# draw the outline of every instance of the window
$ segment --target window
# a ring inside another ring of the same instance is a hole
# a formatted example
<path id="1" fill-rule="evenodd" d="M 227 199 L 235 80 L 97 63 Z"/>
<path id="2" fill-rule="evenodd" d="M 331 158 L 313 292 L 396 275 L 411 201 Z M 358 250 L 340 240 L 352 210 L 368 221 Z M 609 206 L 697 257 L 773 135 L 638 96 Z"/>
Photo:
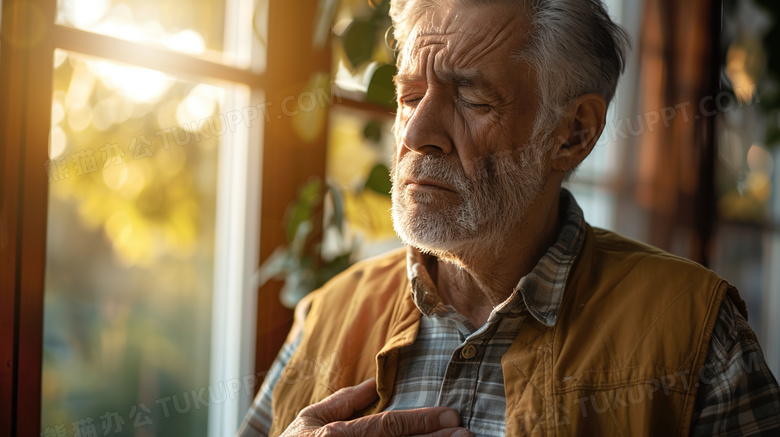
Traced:
<path id="1" fill-rule="evenodd" d="M 251 64 L 252 55 L 262 59 L 263 52 L 251 53 L 252 24 L 266 19 L 265 11 L 250 2 L 90 2 L 61 0 L 57 5 L 57 44 L 71 50 L 55 49 L 49 160 L 45 163 L 49 185 L 46 270 L 45 274 L 41 427 L 44 435 L 64 428 L 75 433 L 97 428 L 116 435 L 134 435 L 141 426 L 153 434 L 230 435 L 253 393 L 239 384 L 242 375 L 252 375 L 253 311 L 241 303 L 254 295 L 249 279 L 257 256 L 257 198 L 259 184 L 250 177 L 260 151 L 249 147 L 249 136 L 260 138 L 262 124 L 252 126 L 235 116 L 238 109 L 249 107 L 250 93 L 264 60 Z M 138 57 L 144 67 L 134 66 L 128 55 L 153 48 L 185 54 L 183 60 L 205 59 L 244 68 L 221 69 L 217 63 L 208 76 L 200 69 L 169 67 L 166 72 L 155 69 L 148 56 Z M 95 34 L 127 41 L 119 61 L 96 49 L 102 41 L 108 47 L 116 44 Z"/>
<path id="2" fill-rule="evenodd" d="M 582 163 L 573 178 L 565 185 L 575 196 L 584 213 L 586 219 L 591 225 L 607 229 L 613 229 L 630 236 L 637 237 L 642 229 L 637 226 L 627 226 L 627 223 L 616 223 L 620 193 L 616 183 L 621 174 L 620 166 L 625 161 L 625 151 L 629 144 L 615 129 L 616 121 L 628 118 L 634 110 L 639 71 L 639 60 L 637 47 L 639 38 L 639 23 L 642 17 L 642 2 L 637 0 L 609 0 L 604 2 L 612 19 L 626 29 L 632 42 L 632 49 L 627 60 L 626 70 L 618 83 L 618 88 L 608 110 L 606 127 L 590 155 Z"/>
<path id="3" fill-rule="evenodd" d="M 2 184 L 0 203 L 0 286 L 2 301 L 2 405 L 12 405 L 0 418 L 1 435 L 71 435 L 95 432 L 116 435 L 231 435 L 246 411 L 256 388 L 255 353 L 255 321 L 262 330 L 270 321 L 258 316 L 257 291 L 251 279 L 262 252 L 260 210 L 265 216 L 262 226 L 273 227 L 282 218 L 277 205 L 289 204 L 300 175 L 286 169 L 303 150 L 296 145 L 318 148 L 319 137 L 300 139 L 288 134 L 295 117 L 280 110 L 284 96 L 298 97 L 305 81 L 319 66 L 308 23 L 314 23 L 313 2 L 304 2 L 310 13 L 260 0 L 195 1 L 68 1 L 44 0 L 4 4 L 0 96 L 0 161 Z M 271 9 L 284 25 L 275 27 L 276 55 L 266 53 Z M 325 163 L 316 153 L 306 153 L 313 161 L 304 171 L 310 174 Z M 313 52 L 311 63 L 302 65 L 288 54 Z M 275 248 L 272 231 L 263 240 Z M 268 165 L 283 173 L 264 172 Z"/>

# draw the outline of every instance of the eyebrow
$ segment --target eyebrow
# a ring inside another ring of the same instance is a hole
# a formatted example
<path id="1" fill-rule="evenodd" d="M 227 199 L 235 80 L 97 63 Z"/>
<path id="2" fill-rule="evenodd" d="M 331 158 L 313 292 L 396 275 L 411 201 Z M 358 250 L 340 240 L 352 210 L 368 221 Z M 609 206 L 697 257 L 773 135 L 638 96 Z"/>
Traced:
<path id="1" fill-rule="evenodd" d="M 446 72 L 439 75 L 439 79 L 446 83 L 458 86 L 458 87 L 483 88 L 487 90 L 493 90 L 493 87 L 476 72 Z M 394 77 L 395 86 L 405 85 L 422 82 L 424 82 L 424 77 L 419 74 L 400 73 Z"/>

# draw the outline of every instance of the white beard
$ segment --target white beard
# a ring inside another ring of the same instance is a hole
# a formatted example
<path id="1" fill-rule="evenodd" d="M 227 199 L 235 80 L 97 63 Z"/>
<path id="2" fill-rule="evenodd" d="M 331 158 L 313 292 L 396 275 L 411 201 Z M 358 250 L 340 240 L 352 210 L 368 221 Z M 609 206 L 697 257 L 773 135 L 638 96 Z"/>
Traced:
<path id="1" fill-rule="evenodd" d="M 461 163 L 454 155 L 407 153 L 391 172 L 393 185 L 392 194 L 392 218 L 395 231 L 404 243 L 441 259 L 454 260 L 457 254 L 497 252 L 517 237 L 514 233 L 529 207 L 543 189 L 545 182 L 545 155 L 552 141 L 531 143 L 518 151 L 513 149 L 477 158 L 474 163 Z M 457 194 L 419 191 L 410 194 L 404 182 L 407 178 L 417 180 L 426 178 L 454 188 Z M 463 166 L 473 166 L 474 181 L 466 176 Z"/>

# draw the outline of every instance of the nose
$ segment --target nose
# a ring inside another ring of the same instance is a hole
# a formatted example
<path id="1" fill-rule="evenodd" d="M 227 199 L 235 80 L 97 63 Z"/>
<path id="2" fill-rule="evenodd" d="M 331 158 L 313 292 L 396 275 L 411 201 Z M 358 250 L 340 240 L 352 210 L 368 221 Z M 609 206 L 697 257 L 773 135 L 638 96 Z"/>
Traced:
<path id="1" fill-rule="evenodd" d="M 447 108 L 444 96 L 436 96 L 429 93 L 422 98 L 405 123 L 402 133 L 403 148 L 423 154 L 448 154 L 452 152 L 453 146 L 451 134 L 447 121 L 447 115 L 451 108 Z M 402 154 L 406 151 L 402 150 Z"/>

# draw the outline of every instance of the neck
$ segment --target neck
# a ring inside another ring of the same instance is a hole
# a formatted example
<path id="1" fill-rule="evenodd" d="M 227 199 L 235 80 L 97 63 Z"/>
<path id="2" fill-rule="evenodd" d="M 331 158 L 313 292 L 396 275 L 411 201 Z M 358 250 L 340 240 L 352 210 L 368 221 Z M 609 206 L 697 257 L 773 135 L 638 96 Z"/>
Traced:
<path id="1" fill-rule="evenodd" d="M 470 245 L 450 254 L 446 259 L 439 259 L 436 280 L 440 295 L 444 303 L 451 305 L 459 312 L 469 319 L 476 328 L 484 325 L 493 309 L 507 299 L 512 293 L 518 282 L 533 269 L 549 247 L 554 244 L 560 231 L 559 204 L 560 186 L 556 189 L 546 189 L 541 192 L 530 206 L 524 217 L 515 227 L 515 232 L 507 236 L 502 247 L 481 247 Z"/>

